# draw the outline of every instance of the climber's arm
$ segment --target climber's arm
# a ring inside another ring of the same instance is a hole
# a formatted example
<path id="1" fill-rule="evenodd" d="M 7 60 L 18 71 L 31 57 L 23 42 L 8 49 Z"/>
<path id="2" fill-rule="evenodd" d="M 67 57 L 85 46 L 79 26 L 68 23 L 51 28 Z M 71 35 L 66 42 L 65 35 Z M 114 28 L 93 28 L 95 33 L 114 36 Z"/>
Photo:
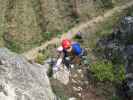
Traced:
<path id="1" fill-rule="evenodd" d="M 64 53 L 62 51 L 59 55 L 56 65 L 56 66 L 60 66 L 60 64 L 61 64 L 64 57 Z"/>
<path id="2" fill-rule="evenodd" d="M 64 57 L 63 49 L 60 47 L 58 48 L 57 49 L 57 50 L 59 53 L 57 61 L 53 69 L 57 71 L 62 62 L 62 61 Z"/>

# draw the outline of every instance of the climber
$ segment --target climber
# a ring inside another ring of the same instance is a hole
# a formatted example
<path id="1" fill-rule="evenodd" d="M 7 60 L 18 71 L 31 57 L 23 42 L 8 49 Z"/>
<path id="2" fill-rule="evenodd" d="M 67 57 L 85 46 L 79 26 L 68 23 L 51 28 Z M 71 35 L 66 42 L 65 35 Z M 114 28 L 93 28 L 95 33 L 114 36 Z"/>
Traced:
<path id="1" fill-rule="evenodd" d="M 64 39 L 63 41 L 62 39 L 61 45 L 58 49 L 57 47 L 57 51 L 59 52 L 59 56 L 57 61 L 54 67 L 53 66 L 53 70 L 56 70 L 57 71 L 61 63 L 65 64 L 68 69 L 73 66 L 70 66 L 71 63 L 71 65 L 74 64 L 80 64 L 81 62 L 82 57 L 86 54 L 85 49 L 80 47 L 80 44 L 76 42 L 72 42 L 72 41 L 68 39 Z"/>

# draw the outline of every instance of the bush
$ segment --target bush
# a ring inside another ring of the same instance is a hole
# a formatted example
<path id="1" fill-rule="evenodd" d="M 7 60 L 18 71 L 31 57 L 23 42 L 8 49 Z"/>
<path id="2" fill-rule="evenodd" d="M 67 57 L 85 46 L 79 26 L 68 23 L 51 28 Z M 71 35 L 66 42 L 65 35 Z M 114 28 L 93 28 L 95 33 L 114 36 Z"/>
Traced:
<path id="1" fill-rule="evenodd" d="M 95 3 L 96 1 L 97 9 L 101 10 L 100 9 L 104 11 L 108 11 L 106 10 L 109 9 L 113 8 L 115 3 L 114 2 L 113 0 L 94 0 Z"/>
<path id="2" fill-rule="evenodd" d="M 43 63 L 45 60 L 54 56 L 54 52 L 53 54 L 54 48 L 55 47 L 51 47 L 54 45 L 50 45 L 46 48 L 47 49 L 39 50 L 39 52 L 36 58 L 35 59 L 36 62 L 42 64 L 43 64 Z M 52 53 L 51 54 L 51 52 L 52 52 Z M 53 49 L 53 50 L 52 50 L 52 49 Z"/>
<path id="3" fill-rule="evenodd" d="M 103 81 L 109 80 L 112 81 L 114 80 L 113 67 L 112 63 L 101 61 L 100 60 L 98 61 L 97 62 L 92 64 L 91 67 L 92 72 L 94 72 L 94 75 L 98 80 Z"/>
<path id="4" fill-rule="evenodd" d="M 122 64 L 115 67 L 119 68 L 117 70 L 114 68 L 115 72 L 116 70 L 115 76 L 115 82 L 120 82 L 118 81 L 123 82 L 121 81 L 125 80 L 125 72 L 124 65 Z"/>
<path id="5" fill-rule="evenodd" d="M 112 8 L 113 6 L 112 0 L 101 0 L 102 4 L 103 4 L 103 8 Z"/>
<path id="6" fill-rule="evenodd" d="M 56 36 L 60 38 L 60 37 L 62 34 L 62 32 L 56 32 Z"/>
<path id="7" fill-rule="evenodd" d="M 129 16 L 133 16 L 133 6 L 130 8 L 129 8 L 126 15 Z"/>
<path id="8" fill-rule="evenodd" d="M 119 100 L 121 99 L 117 96 L 114 96 L 110 99 L 113 100 Z"/>
<path id="9" fill-rule="evenodd" d="M 111 81 L 112 82 L 117 81 L 121 81 L 125 79 L 124 74 L 124 67 L 122 65 L 118 65 L 120 66 L 118 71 L 117 72 L 116 74 L 115 72 L 115 68 L 113 64 L 111 62 L 102 60 L 97 60 L 96 62 L 91 64 L 91 70 L 94 74 L 94 76 L 95 76 L 97 80 L 102 81 Z"/>
<path id="10" fill-rule="evenodd" d="M 35 62 L 40 63 L 38 64 L 43 64 L 45 59 L 45 56 L 41 53 L 40 52 L 37 56 L 37 59 L 36 57 Z"/>

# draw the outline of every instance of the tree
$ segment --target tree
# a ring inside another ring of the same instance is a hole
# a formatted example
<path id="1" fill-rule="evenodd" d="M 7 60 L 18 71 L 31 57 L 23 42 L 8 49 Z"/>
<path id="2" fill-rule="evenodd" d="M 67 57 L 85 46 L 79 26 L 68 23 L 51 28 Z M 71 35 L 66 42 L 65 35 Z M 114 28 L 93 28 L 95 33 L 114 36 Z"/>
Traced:
<path id="1" fill-rule="evenodd" d="M 81 0 L 72 0 L 72 13 L 74 17 L 78 17 L 79 15 L 79 6 L 80 2 L 79 1 Z"/>

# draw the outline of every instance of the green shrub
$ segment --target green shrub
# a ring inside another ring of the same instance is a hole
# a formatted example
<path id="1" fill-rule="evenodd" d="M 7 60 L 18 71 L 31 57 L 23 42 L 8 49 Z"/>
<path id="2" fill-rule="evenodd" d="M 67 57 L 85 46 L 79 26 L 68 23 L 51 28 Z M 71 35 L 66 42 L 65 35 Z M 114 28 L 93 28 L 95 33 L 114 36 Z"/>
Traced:
<path id="1" fill-rule="evenodd" d="M 127 12 L 127 16 L 133 16 L 133 6 L 129 8 Z"/>
<path id="2" fill-rule="evenodd" d="M 95 76 L 97 80 L 102 81 L 108 81 L 115 82 L 113 81 L 117 82 L 115 81 L 121 81 L 125 79 L 124 70 L 124 66 L 122 65 L 117 66 L 119 67 L 117 73 L 115 73 L 115 68 L 113 64 L 111 62 L 102 60 L 97 60 L 96 62 L 91 64 L 91 70 L 94 74 L 94 76 Z"/>
<path id="3" fill-rule="evenodd" d="M 107 10 L 112 8 L 116 5 L 115 4 L 113 0 L 96 0 L 93 2 L 96 2 L 97 8 L 98 9 L 103 11 L 107 11 Z"/>
<path id="4" fill-rule="evenodd" d="M 45 60 L 45 56 L 41 53 L 40 52 L 37 56 L 37 59 L 36 57 L 35 62 L 40 63 L 38 64 L 43 64 L 44 60 Z"/>
<path id="5" fill-rule="evenodd" d="M 125 72 L 124 65 L 122 63 L 121 65 L 115 66 L 118 68 L 115 73 L 115 82 L 120 82 L 124 80 L 125 80 Z"/>
<path id="6" fill-rule="evenodd" d="M 50 40 L 53 36 L 60 37 L 62 33 L 63 32 L 57 32 L 59 31 L 53 33 L 51 32 L 43 32 L 41 33 L 42 37 L 46 40 Z"/>
<path id="7" fill-rule="evenodd" d="M 101 60 L 97 61 L 97 62 L 92 64 L 91 67 L 91 71 L 94 72 L 94 75 L 98 80 L 103 81 L 109 80 L 112 81 L 114 80 L 113 67 L 112 63 L 108 62 L 100 61 Z"/>
<path id="8" fill-rule="evenodd" d="M 54 48 L 50 48 L 50 45 L 49 48 L 41 50 L 39 52 L 35 60 L 36 62 L 41 64 L 47 59 L 51 57 L 53 57 L 53 53 L 52 52 L 51 54 L 52 50 L 50 50 Z"/>
<path id="9" fill-rule="evenodd" d="M 102 3 L 104 8 L 112 8 L 113 6 L 112 0 L 101 0 Z"/>
<path id="10" fill-rule="evenodd" d="M 56 32 L 56 36 L 59 37 L 61 36 L 62 32 Z"/>
<path id="11" fill-rule="evenodd" d="M 119 100 L 121 99 L 117 96 L 112 96 L 111 100 Z"/>

